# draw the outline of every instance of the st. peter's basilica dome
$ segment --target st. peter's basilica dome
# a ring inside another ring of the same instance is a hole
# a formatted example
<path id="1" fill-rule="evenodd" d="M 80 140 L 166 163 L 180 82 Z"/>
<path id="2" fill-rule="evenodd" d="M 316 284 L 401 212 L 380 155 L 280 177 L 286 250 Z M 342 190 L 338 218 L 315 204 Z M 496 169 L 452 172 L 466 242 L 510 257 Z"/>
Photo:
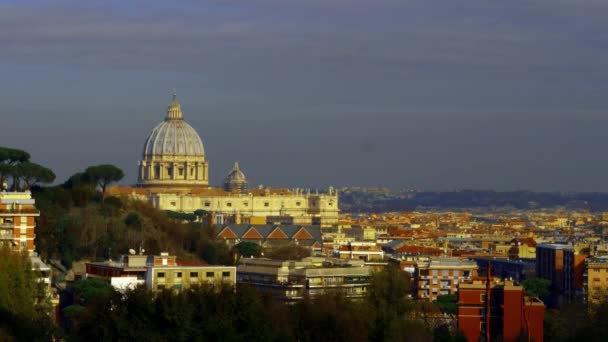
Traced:
<path id="1" fill-rule="evenodd" d="M 171 187 L 206 186 L 208 182 L 208 164 L 205 159 L 204 147 L 200 137 L 193 127 L 183 120 L 181 107 L 174 93 L 172 101 L 168 106 L 165 120 L 155 127 L 145 141 L 142 159 L 139 164 L 139 185 L 146 187 Z"/>

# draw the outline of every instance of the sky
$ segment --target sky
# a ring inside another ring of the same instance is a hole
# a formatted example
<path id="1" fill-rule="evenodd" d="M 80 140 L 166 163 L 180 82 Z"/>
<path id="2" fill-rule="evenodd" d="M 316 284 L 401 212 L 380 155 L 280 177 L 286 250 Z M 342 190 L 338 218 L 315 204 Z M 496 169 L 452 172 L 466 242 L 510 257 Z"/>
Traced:
<path id="1" fill-rule="evenodd" d="M 163 119 L 175 87 L 185 118 L 201 135 L 210 165 L 210 183 L 218 185 L 237 160 L 251 184 L 294 187 L 371 186 L 433 190 L 477 189 L 555 191 L 608 191 L 608 138 L 608 1 L 604 0 L 227 0 L 157 1 L 0 0 L 0 145 L 29 150 L 34 160 L 55 170 L 59 182 L 92 164 L 112 163 L 126 171 L 125 184 L 135 183 L 137 166 L 147 134 Z"/>

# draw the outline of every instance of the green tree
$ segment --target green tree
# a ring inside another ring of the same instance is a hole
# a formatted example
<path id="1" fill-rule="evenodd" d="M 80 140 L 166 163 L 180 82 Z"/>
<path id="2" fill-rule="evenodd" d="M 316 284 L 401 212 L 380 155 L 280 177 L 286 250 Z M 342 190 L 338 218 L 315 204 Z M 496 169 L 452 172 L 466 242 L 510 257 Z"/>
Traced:
<path id="1" fill-rule="evenodd" d="M 39 183 L 50 183 L 54 181 L 56 177 L 53 171 L 45 167 L 35 163 L 31 162 L 24 162 L 16 165 L 16 173 L 19 178 L 24 184 L 26 188 L 31 189 L 35 185 Z"/>
<path id="2" fill-rule="evenodd" d="M 300 260 L 311 255 L 311 252 L 309 248 L 301 246 L 294 244 L 289 244 L 287 245 L 274 247 L 264 251 L 264 256 L 272 259 L 279 260 Z"/>
<path id="3" fill-rule="evenodd" d="M 4 183 L 7 183 L 9 178 L 13 178 L 13 187 L 15 190 L 18 185 L 18 175 L 17 166 L 18 164 L 28 162 L 30 158 L 30 154 L 22 150 L 15 149 L 3 147 L 0 147 L 0 190 L 4 185 Z"/>
<path id="4" fill-rule="evenodd" d="M 549 280 L 541 278 L 533 278 L 522 281 L 522 285 L 525 290 L 525 295 L 533 297 L 538 297 L 542 299 L 547 298 L 550 294 L 550 286 L 551 284 Z"/>
<path id="5" fill-rule="evenodd" d="M 413 302 L 409 296 L 411 292 L 410 277 L 404 272 L 397 267 L 388 265 L 384 271 L 374 273 L 371 278 L 366 300 L 367 306 L 373 314 L 374 324 L 374 329 L 371 330 L 370 340 L 386 341 L 387 340 L 402 340 L 407 338 L 407 324 L 409 324 L 406 319 L 406 314 L 412 311 L 413 307 Z"/>
<path id="6" fill-rule="evenodd" d="M 142 226 L 143 222 L 141 216 L 136 212 L 132 211 L 127 214 L 127 215 L 124 220 L 124 223 L 128 226 L 139 228 Z"/>
<path id="7" fill-rule="evenodd" d="M 26 252 L 20 253 L 12 251 L 6 244 L 0 247 L 0 339 L 4 340 L 45 341 L 52 340 L 52 336 L 55 332 L 51 325 L 47 315 L 49 309 L 44 301 L 45 295 L 44 284 L 38 282 L 38 274 L 33 269 L 29 258 Z"/>
<path id="8" fill-rule="evenodd" d="M 120 181 L 124 176 L 123 171 L 119 168 L 113 165 L 107 164 L 100 164 L 102 165 L 91 166 L 86 169 L 84 174 L 84 178 L 97 184 L 100 188 L 102 192 L 102 200 L 105 195 L 106 187 L 112 183 Z"/>
<path id="9" fill-rule="evenodd" d="M 447 313 L 452 315 L 456 315 L 458 310 L 457 301 L 458 300 L 457 295 L 441 295 L 437 296 L 436 302 L 439 308 L 442 312 Z"/>
<path id="10" fill-rule="evenodd" d="M 261 254 L 262 249 L 260 245 L 256 243 L 244 241 L 234 246 L 235 251 L 241 256 L 244 257 L 259 257 Z"/>

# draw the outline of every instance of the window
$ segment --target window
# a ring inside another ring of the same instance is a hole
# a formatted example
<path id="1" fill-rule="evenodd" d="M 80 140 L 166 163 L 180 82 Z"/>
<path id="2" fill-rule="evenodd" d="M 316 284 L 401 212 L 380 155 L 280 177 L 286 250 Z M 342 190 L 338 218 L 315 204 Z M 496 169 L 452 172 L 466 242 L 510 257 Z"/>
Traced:
<path id="1" fill-rule="evenodd" d="M 165 278 L 165 273 L 163 272 L 158 272 L 157 275 L 158 278 Z"/>
<path id="2" fill-rule="evenodd" d="M 438 270 L 432 270 L 432 274 L 433 276 L 437 276 L 438 274 Z"/>
<path id="3" fill-rule="evenodd" d="M 449 276 L 449 270 L 442 270 L 442 275 L 445 276 Z"/>
<path id="4" fill-rule="evenodd" d="M 600 269 L 593 269 L 594 274 L 595 273 L 599 273 L 600 271 Z"/>
<path id="5" fill-rule="evenodd" d="M 230 276 L 230 272 L 222 272 L 222 277 L 229 277 Z"/>
<path id="6" fill-rule="evenodd" d="M 227 202 L 226 205 L 227 207 L 231 207 L 232 205 L 232 203 L 231 202 Z"/>
<path id="7" fill-rule="evenodd" d="M 182 278 L 182 272 L 176 272 L 175 274 L 176 278 Z"/>
<path id="8" fill-rule="evenodd" d="M 178 171 L 178 172 L 181 177 L 184 173 L 184 172 L 183 168 L 179 168 Z"/>
<path id="9" fill-rule="evenodd" d="M 248 206 L 248 202 L 244 201 L 246 202 L 243 202 L 243 206 Z"/>
<path id="10" fill-rule="evenodd" d="M 214 272 L 206 272 L 206 277 L 212 277 L 216 276 L 214 274 Z"/>
<path id="11" fill-rule="evenodd" d="M 328 204 L 329 206 L 333 206 L 333 202 L 329 202 Z"/>
<path id="12" fill-rule="evenodd" d="M 269 202 L 264 202 L 264 206 L 267 207 L 269 207 Z"/>
<path id="13" fill-rule="evenodd" d="M 465 276 L 463 277 L 469 277 L 470 275 L 470 271 L 464 271 L 463 275 Z"/>
<path id="14" fill-rule="evenodd" d="M 198 272 L 190 272 L 190 278 L 198 278 Z"/>
<path id="15" fill-rule="evenodd" d="M 459 271 L 458 270 L 454 270 L 453 273 L 454 276 L 459 276 Z"/>
<path id="16" fill-rule="evenodd" d="M 165 285 L 157 285 L 157 289 L 160 290 L 161 290 L 165 289 Z"/>
<path id="17" fill-rule="evenodd" d="M 180 284 L 175 284 L 174 286 L 173 284 L 173 289 L 180 290 L 182 289 L 182 285 Z"/>
<path id="18" fill-rule="evenodd" d="M 487 302 L 486 301 L 486 294 L 480 294 L 480 301 L 483 303 Z"/>
<path id="19" fill-rule="evenodd" d="M 170 202 L 171 206 L 175 206 L 174 207 L 176 206 L 176 202 L 175 201 L 171 201 L 173 202 Z"/>
<path id="20" fill-rule="evenodd" d="M 210 207 L 210 202 L 205 202 L 204 205 L 206 207 Z"/>
<path id="21" fill-rule="evenodd" d="M 296 202 L 296 206 L 301 206 L 301 202 L 297 201 L 299 202 Z"/>

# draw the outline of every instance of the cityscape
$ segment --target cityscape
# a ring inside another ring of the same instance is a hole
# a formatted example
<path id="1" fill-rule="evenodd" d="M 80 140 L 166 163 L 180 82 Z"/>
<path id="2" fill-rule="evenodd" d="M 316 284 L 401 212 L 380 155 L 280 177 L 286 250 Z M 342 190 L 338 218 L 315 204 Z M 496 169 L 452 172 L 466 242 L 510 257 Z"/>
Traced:
<path id="1" fill-rule="evenodd" d="M 608 191 L 604 158 L 608 81 L 605 36 L 608 3 L 564 1 L 496 4 L 470 0 L 461 3 L 410 1 L 237 1 L 93 3 L 32 1 L 0 2 L 0 39 L 6 44 L 0 69 L 15 86 L 1 85 L 3 133 L 0 137 L 0 341 L 608 341 Z"/>

